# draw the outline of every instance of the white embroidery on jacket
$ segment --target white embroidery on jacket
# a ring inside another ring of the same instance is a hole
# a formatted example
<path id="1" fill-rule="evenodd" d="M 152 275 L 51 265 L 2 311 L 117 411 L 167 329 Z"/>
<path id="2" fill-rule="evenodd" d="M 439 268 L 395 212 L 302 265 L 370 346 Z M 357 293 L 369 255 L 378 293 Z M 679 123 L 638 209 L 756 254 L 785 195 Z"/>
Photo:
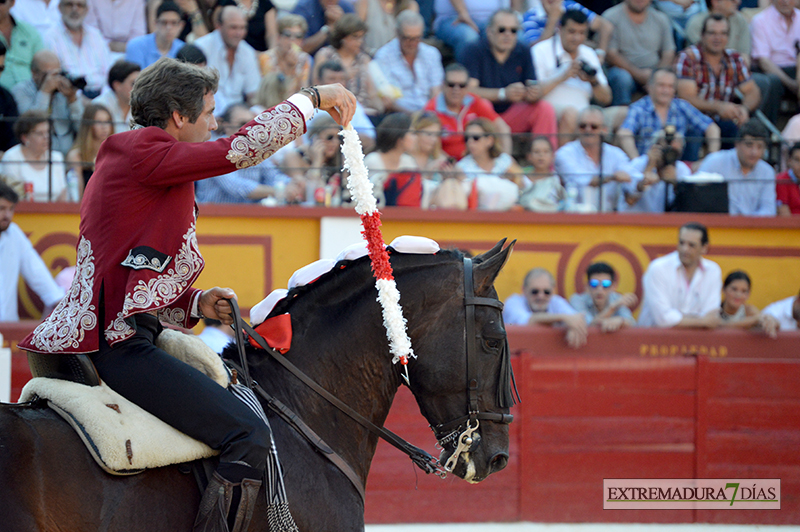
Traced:
<path id="1" fill-rule="evenodd" d="M 260 114 L 254 119 L 259 125 L 252 126 L 247 129 L 247 134 L 235 137 L 226 158 L 239 169 L 259 164 L 279 149 L 295 139 L 303 133 L 304 117 L 295 107 L 287 103 L 282 103 Z"/>
<path id="2" fill-rule="evenodd" d="M 97 326 L 96 307 L 92 305 L 95 268 L 93 254 L 90 241 L 82 236 L 77 249 L 76 270 L 72 284 L 68 292 L 50 315 L 39 325 L 35 328 L 32 340 L 32 344 L 39 349 L 46 352 L 58 352 L 72 348 L 77 349 L 84 338 L 86 333 Z"/>
<path id="3" fill-rule="evenodd" d="M 160 320 L 180 327 L 185 327 L 186 313 L 182 308 L 164 308 L 158 310 L 158 316 Z"/>
<path id="4" fill-rule="evenodd" d="M 133 254 L 133 250 L 131 250 L 125 260 L 120 264 L 137 270 L 140 269 L 150 269 L 157 272 L 162 273 L 169 263 L 170 263 L 171 257 L 167 256 L 162 263 L 158 257 L 154 257 L 150 258 L 141 253 L 134 256 Z"/>
<path id="5" fill-rule="evenodd" d="M 135 334 L 135 330 L 126 322 L 122 312 L 119 312 L 116 319 L 114 320 L 104 332 L 105 339 L 110 344 L 112 344 L 129 338 Z"/>

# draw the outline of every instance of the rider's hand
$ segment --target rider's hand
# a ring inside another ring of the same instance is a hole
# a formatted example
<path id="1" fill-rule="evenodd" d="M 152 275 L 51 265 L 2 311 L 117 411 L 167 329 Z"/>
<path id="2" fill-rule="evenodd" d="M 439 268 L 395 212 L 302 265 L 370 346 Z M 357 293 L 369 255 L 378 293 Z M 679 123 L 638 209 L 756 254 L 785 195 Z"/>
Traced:
<path id="1" fill-rule="evenodd" d="M 198 302 L 198 309 L 204 317 L 219 320 L 224 324 L 229 325 L 233 323 L 232 309 L 230 303 L 225 299 L 234 299 L 239 301 L 234 291 L 229 288 L 225 288 L 213 287 L 215 288 L 203 291 Z"/>
<path id="2" fill-rule="evenodd" d="M 343 126 L 347 126 L 354 115 L 357 101 L 355 96 L 348 90 L 340 84 L 331 84 L 329 85 L 321 85 L 316 87 L 320 95 L 319 109 L 326 111 L 332 116 L 337 123 Z"/>

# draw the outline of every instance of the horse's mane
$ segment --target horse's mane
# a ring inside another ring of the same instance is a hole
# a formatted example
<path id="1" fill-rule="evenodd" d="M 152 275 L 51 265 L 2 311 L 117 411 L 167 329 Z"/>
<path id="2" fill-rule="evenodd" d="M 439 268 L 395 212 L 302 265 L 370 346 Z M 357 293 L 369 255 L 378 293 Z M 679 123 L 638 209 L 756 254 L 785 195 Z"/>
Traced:
<path id="1" fill-rule="evenodd" d="M 292 288 L 283 299 L 276 304 L 267 317 L 271 317 L 289 312 L 295 305 L 309 297 L 313 297 L 323 291 L 330 293 L 341 289 L 354 294 L 366 287 L 373 287 L 375 282 L 371 269 L 369 256 L 365 256 L 352 260 L 341 260 L 329 271 L 310 283 Z M 457 249 L 443 249 L 434 254 L 401 253 L 388 246 L 387 248 L 395 275 L 399 275 L 412 268 L 429 267 L 444 263 L 462 262 L 464 253 Z"/>

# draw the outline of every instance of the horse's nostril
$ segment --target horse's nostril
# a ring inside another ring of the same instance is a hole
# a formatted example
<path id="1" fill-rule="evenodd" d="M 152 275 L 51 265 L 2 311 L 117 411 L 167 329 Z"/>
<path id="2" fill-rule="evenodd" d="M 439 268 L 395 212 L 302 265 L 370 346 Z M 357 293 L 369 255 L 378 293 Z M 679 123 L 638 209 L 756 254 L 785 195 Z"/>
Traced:
<path id="1" fill-rule="evenodd" d="M 498 453 L 492 458 L 491 463 L 491 473 L 497 472 L 503 469 L 507 466 L 508 462 L 508 455 L 505 453 Z"/>

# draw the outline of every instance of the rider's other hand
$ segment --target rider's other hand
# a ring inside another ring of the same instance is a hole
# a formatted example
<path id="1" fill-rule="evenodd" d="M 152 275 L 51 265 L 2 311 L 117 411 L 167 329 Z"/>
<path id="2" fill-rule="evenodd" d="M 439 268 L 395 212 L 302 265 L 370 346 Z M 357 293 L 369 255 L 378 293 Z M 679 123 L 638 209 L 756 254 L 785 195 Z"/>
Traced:
<path id="1" fill-rule="evenodd" d="M 198 302 L 198 306 L 201 313 L 204 317 L 219 320 L 224 324 L 229 325 L 233 323 L 232 308 L 227 299 L 234 299 L 239 301 L 234 291 L 229 288 L 223 288 L 215 287 L 211 289 L 203 291 Z"/>

